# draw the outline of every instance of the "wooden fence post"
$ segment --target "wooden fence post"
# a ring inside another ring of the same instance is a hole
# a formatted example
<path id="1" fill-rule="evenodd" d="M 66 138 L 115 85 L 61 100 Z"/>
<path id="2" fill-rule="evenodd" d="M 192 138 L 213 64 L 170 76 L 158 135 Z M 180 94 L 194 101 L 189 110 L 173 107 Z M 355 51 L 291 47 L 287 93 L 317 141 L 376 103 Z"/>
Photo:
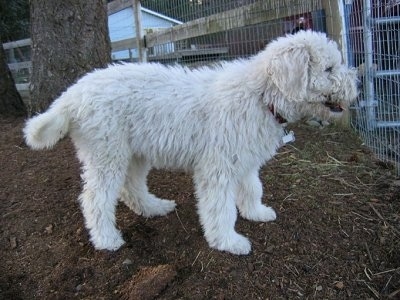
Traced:
<path id="1" fill-rule="evenodd" d="M 146 51 L 144 43 L 144 37 L 142 27 L 141 9 L 141 5 L 140 0 L 132 0 L 133 11 L 135 26 L 136 34 L 136 38 L 138 54 L 138 61 L 141 62 L 146 62 L 147 60 Z"/>

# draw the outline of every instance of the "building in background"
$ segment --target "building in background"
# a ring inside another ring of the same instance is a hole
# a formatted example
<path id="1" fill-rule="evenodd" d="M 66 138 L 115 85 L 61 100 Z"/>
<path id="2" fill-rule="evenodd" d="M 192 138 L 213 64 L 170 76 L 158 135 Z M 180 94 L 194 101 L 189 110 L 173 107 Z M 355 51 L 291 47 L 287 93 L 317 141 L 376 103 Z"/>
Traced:
<path id="1" fill-rule="evenodd" d="M 117 8 L 113 8 L 109 9 L 108 24 L 111 43 L 136 37 L 136 30 L 134 18 L 134 13 L 132 5 L 128 1 L 128 3 Z M 159 31 L 182 23 L 182 22 L 153 11 L 142 7 L 141 9 L 142 27 L 145 34 L 147 33 Z M 126 60 L 135 61 L 138 57 L 137 49 L 135 49 L 136 45 L 132 45 L 134 48 L 121 51 L 112 52 L 112 60 Z M 149 55 L 154 56 L 161 54 L 173 53 L 175 50 L 174 43 L 169 43 L 154 47 Z"/>

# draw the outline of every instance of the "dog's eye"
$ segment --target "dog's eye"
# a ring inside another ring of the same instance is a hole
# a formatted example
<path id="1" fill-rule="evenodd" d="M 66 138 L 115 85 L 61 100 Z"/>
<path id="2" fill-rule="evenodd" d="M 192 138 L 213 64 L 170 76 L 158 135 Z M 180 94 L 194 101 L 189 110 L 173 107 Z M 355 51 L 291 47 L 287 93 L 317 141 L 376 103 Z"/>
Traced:
<path id="1" fill-rule="evenodd" d="M 331 73 L 333 69 L 332 65 L 331 67 L 326 68 L 325 71 L 326 72 Z"/>

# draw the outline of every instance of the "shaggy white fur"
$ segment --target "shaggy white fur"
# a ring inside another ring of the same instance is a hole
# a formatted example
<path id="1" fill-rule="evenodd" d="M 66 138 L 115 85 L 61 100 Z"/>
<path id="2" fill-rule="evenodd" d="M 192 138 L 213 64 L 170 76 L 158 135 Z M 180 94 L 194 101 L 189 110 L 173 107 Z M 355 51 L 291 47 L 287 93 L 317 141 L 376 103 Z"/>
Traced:
<path id="1" fill-rule="evenodd" d="M 341 56 L 336 44 L 321 33 L 306 31 L 273 40 L 262 52 L 249 59 L 227 62 L 212 68 L 205 67 L 194 70 L 179 66 L 168 67 L 156 63 L 115 65 L 86 75 L 54 101 L 48 111 L 27 121 L 24 131 L 27 144 L 34 149 L 50 148 L 69 132 L 82 165 L 84 186 L 79 198 L 91 240 L 96 249 L 117 250 L 124 242 L 115 223 L 115 208 L 119 198 L 136 213 L 148 217 L 166 214 L 174 210 L 176 202 L 157 198 L 148 191 L 145 178 L 151 168 L 182 169 L 193 173 L 200 219 L 206 240 L 211 247 L 237 254 L 248 254 L 252 248 L 249 240 L 234 230 L 238 209 L 241 216 L 249 220 L 266 222 L 276 219 L 275 210 L 262 204 L 262 186 L 258 174 L 260 167 L 273 156 L 282 144 L 284 130 L 270 111 L 270 107 L 290 122 L 314 115 L 324 119 L 340 113 L 339 102 L 345 105 L 357 97 L 357 73 L 341 64 Z"/>

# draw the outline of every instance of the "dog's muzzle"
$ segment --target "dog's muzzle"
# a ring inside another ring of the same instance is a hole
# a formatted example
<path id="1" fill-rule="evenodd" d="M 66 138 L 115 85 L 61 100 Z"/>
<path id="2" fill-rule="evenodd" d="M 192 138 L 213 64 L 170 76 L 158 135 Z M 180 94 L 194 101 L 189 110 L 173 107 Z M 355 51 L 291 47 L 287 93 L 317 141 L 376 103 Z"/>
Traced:
<path id="1" fill-rule="evenodd" d="M 336 113 L 340 113 L 344 111 L 344 110 L 341 104 L 330 100 L 330 98 L 328 98 L 328 100 L 324 102 L 324 105 L 329 108 L 331 112 Z"/>

